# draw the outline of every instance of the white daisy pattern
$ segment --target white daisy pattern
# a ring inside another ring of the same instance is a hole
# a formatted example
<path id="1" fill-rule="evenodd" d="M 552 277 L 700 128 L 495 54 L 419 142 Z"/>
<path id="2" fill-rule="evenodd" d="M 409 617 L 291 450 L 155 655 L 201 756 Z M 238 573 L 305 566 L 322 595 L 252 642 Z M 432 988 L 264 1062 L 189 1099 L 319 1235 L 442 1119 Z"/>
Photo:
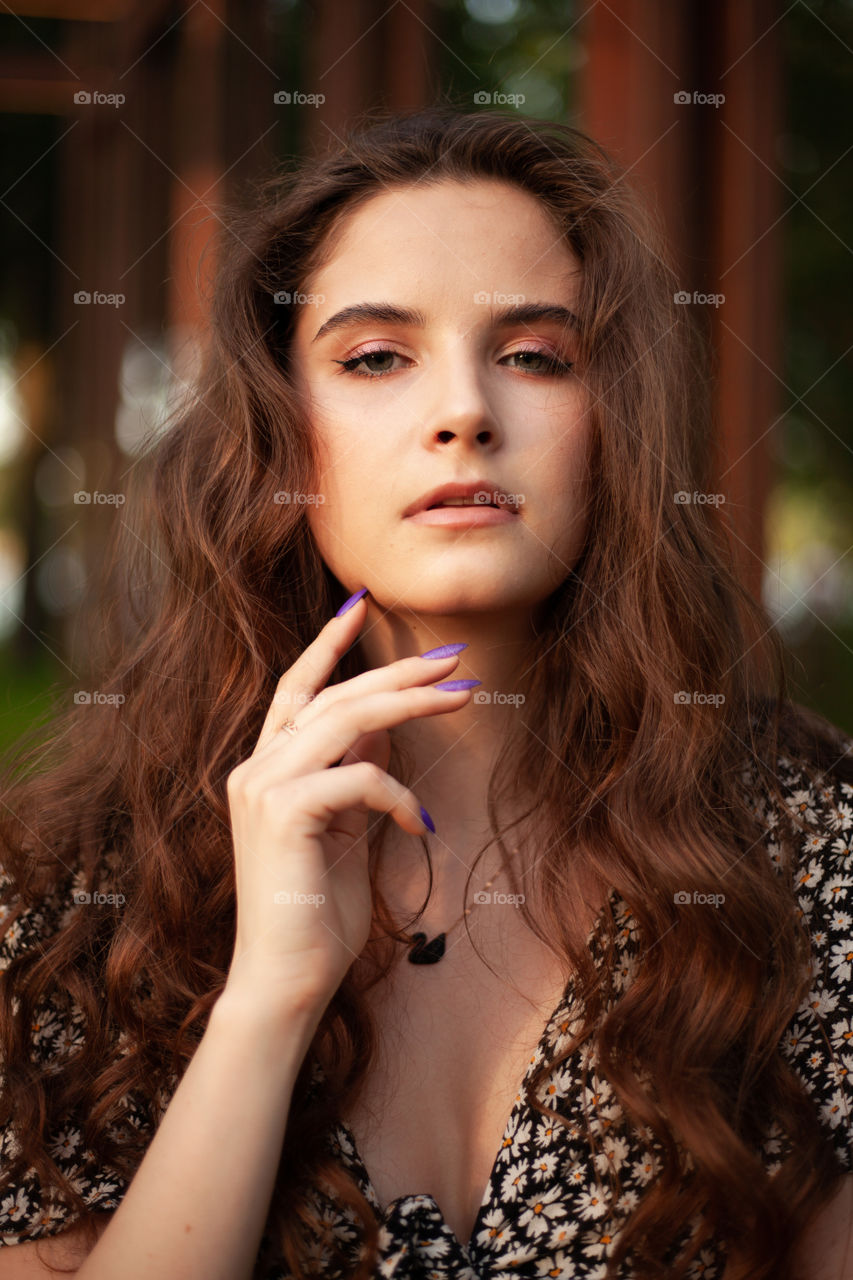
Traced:
<path id="1" fill-rule="evenodd" d="M 570 982 L 529 1058 L 468 1242 L 456 1238 L 433 1195 L 405 1194 L 382 1207 L 350 1132 L 342 1122 L 333 1121 L 325 1138 L 328 1150 L 359 1184 L 379 1223 L 379 1256 L 373 1276 L 396 1280 L 499 1280 L 509 1277 L 602 1280 L 624 1215 L 637 1206 L 662 1169 L 662 1154 L 650 1129 L 632 1130 L 588 1043 L 549 1071 L 537 1088 L 544 1115 L 528 1104 L 525 1087 L 536 1069 L 565 1050 L 579 1024 Z M 780 754 L 776 768 L 788 808 L 811 826 L 795 836 L 793 877 L 796 910 L 811 938 L 810 989 L 780 1038 L 778 1052 L 800 1076 L 814 1104 L 815 1117 L 843 1170 L 853 1169 L 853 786 L 834 779 L 816 784 L 796 762 Z M 93 1210 L 116 1208 L 127 1188 L 111 1169 L 93 1169 L 76 1117 L 71 1116 L 51 1135 L 50 1152 Z M 317 1231 L 304 1245 L 316 1274 L 336 1280 L 345 1273 L 332 1264 L 331 1245 L 354 1263 L 360 1248 L 357 1218 L 333 1199 L 330 1185 L 308 1188 Z M 0 1200 L 0 1246 L 55 1234 L 70 1225 L 64 1211 L 43 1194 L 33 1169 Z M 39 1010 L 32 1029 L 32 1055 L 47 1068 L 82 1042 L 81 1015 L 49 1007 Z M 615 999 L 630 986 L 644 950 L 638 922 L 615 890 L 609 897 L 618 928 L 612 973 Z M 36 943 L 49 918 L 46 911 L 26 913 L 0 937 L 0 970 L 23 947 Z M 689 1268 L 690 1280 L 721 1280 L 727 1259 L 724 1242 L 715 1239 L 704 1247 Z M 777 875 L 786 869 L 777 816 L 764 797 L 754 807 L 765 823 L 764 852 Z M 790 1151 L 790 1139 L 771 1117 L 759 1152 L 770 1174 Z M 293 1280 L 283 1261 L 269 1269 L 256 1268 L 253 1280 Z M 17 1141 L 12 1127 L 0 1134 L 0 1163 L 15 1151 Z M 127 1097 L 128 1117 L 135 1126 L 148 1129 L 148 1117 Z M 595 964 L 604 963 L 598 927 L 589 936 Z M 663 1262 L 670 1261 L 690 1237 L 688 1226 Z M 324 1073 L 315 1065 L 311 1088 L 324 1088 Z M 68 898 L 55 904 L 59 920 L 70 912 Z M 624 1264 L 619 1276 L 629 1280 L 634 1273 Z M 611 1217 L 616 1178 L 620 1189 Z"/>

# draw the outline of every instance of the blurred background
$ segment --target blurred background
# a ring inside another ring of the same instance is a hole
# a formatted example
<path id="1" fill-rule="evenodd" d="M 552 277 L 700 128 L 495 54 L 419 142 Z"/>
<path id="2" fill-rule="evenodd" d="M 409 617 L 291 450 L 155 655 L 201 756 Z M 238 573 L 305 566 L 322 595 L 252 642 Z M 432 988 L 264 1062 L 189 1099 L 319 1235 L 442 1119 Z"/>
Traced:
<path id="1" fill-rule="evenodd" d="M 242 201 L 259 175 L 339 136 L 352 115 L 372 106 L 408 109 L 446 92 L 482 110 L 507 109 L 580 127 L 612 150 L 653 202 L 673 244 L 683 305 L 694 307 L 712 345 L 715 373 L 715 466 L 745 578 L 789 646 L 793 696 L 853 733 L 853 437 L 851 155 L 850 105 L 853 87 L 853 3 L 849 0 L 692 0 L 389 0 L 9 0 L 0 7 L 0 256 L 0 750 L 17 737 L 53 694 L 86 687 L 89 603 L 86 597 L 140 445 L 158 431 L 176 390 L 191 380 L 205 328 L 204 287 L 215 267 L 222 205 Z"/>

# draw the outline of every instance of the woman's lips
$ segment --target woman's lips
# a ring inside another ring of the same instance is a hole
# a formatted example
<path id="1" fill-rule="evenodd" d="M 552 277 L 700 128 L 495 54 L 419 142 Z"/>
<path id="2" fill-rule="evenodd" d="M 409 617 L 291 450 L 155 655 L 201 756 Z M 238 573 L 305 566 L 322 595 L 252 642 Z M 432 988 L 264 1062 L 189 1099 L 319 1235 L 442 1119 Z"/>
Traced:
<path id="1" fill-rule="evenodd" d="M 411 521 L 428 525 L 455 527 L 502 524 L 516 520 L 518 515 L 507 509 L 478 504 L 469 506 L 455 506 L 439 507 L 421 510 L 406 518 Z"/>

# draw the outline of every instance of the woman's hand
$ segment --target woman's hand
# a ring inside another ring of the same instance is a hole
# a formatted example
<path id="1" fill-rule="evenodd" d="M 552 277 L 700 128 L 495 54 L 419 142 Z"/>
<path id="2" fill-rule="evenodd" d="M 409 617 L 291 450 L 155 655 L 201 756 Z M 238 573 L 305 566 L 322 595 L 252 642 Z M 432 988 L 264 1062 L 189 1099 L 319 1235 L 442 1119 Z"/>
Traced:
<path id="1" fill-rule="evenodd" d="M 367 811 L 388 812 L 403 830 L 417 836 L 427 830 L 416 795 L 384 771 L 390 748 L 389 728 L 412 719 L 457 710 L 469 701 L 470 688 L 448 692 L 431 687 L 434 681 L 448 678 L 459 657 L 401 659 L 327 688 L 325 684 L 341 657 L 353 644 L 366 617 L 366 603 L 362 597 L 342 615 L 331 619 L 279 682 L 253 753 L 233 770 L 226 781 L 236 864 L 237 921 L 235 946 L 226 987 L 268 1007 L 322 1012 L 369 938 L 372 916 L 372 896 L 368 870 Z M 299 726 L 295 735 L 280 729 L 287 719 Z"/>

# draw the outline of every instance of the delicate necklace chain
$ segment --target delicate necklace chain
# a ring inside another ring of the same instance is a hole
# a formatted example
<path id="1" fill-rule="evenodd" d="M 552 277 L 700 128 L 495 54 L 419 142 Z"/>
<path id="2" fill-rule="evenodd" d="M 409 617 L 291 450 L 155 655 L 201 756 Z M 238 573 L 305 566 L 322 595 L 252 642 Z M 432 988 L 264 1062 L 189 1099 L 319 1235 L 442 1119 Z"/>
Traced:
<path id="1" fill-rule="evenodd" d="M 480 903 L 475 902 L 473 907 L 466 906 L 458 919 L 447 929 L 441 932 L 428 942 L 426 932 L 417 932 L 405 939 L 409 948 L 408 961 L 413 964 L 435 964 L 444 956 L 446 938 L 470 913 Z M 505 868 L 509 859 L 505 858 L 495 875 L 477 892 L 486 893 Z M 510 857 L 518 852 L 517 848 L 512 848 Z"/>
<path id="2" fill-rule="evenodd" d="M 426 933 L 420 931 L 405 939 L 410 948 L 408 959 L 412 964 L 432 964 L 438 962 L 445 953 L 445 939 L 470 912 L 474 908 L 466 907 L 458 919 L 446 930 L 438 934 L 428 942 Z M 298 727 L 294 720 L 287 719 L 277 728 L 292 735 L 298 731 Z M 505 858 L 498 871 L 479 892 L 484 893 L 488 890 L 507 865 L 509 859 Z M 514 847 L 511 851 L 511 856 L 519 851 Z M 474 906 L 481 905 L 475 902 Z"/>

